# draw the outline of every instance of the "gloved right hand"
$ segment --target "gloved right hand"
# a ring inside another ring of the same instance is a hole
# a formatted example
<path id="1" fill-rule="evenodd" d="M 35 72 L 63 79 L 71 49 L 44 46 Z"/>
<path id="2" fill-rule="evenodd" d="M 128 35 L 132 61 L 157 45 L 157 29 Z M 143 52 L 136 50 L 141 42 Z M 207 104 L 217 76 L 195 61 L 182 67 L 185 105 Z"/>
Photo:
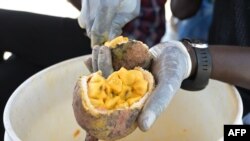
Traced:
<path id="1" fill-rule="evenodd" d="M 154 59 L 153 60 L 151 66 L 151 71 L 156 81 L 156 87 L 148 98 L 139 116 L 138 120 L 138 124 L 139 128 L 143 131 L 147 131 L 152 126 L 155 121 L 160 115 L 167 107 L 176 93 L 180 88 L 181 84 L 183 80 L 189 77 L 192 68 L 191 59 L 186 47 L 179 41 L 168 41 L 166 42 L 160 43 L 149 49 Z"/>
<path id="2" fill-rule="evenodd" d="M 139 15 L 140 9 L 140 0 L 82 0 L 82 7 L 80 15 L 78 18 L 79 26 L 80 24 L 81 28 L 85 28 L 87 32 L 88 37 L 90 37 L 92 47 L 95 45 L 101 45 L 106 41 L 110 40 L 114 38 L 122 33 L 122 27 L 134 18 Z"/>

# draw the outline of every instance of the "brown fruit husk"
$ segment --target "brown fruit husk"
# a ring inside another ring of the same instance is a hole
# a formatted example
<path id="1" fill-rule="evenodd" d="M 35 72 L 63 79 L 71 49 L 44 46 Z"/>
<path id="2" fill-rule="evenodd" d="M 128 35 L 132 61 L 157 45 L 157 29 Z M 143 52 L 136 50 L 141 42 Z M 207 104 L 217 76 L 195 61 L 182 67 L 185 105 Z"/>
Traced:
<path id="1" fill-rule="evenodd" d="M 126 68 L 127 69 L 132 69 L 138 66 L 142 67 L 143 69 L 147 69 L 149 66 L 151 62 L 152 57 L 149 51 L 148 50 L 148 46 L 140 41 L 134 40 L 129 40 L 128 42 L 117 45 L 116 47 L 111 49 L 112 57 L 112 61 L 114 70 L 118 70 L 122 67 Z"/>
<path id="2" fill-rule="evenodd" d="M 81 127 L 87 132 L 91 135 L 101 140 L 108 140 L 110 141 L 119 139 L 124 137 L 130 134 L 136 129 L 137 125 L 136 121 L 139 114 L 143 106 L 145 101 L 152 91 L 154 87 L 155 82 L 153 77 L 151 73 L 139 67 L 134 68 L 143 72 L 143 76 L 148 82 L 148 90 L 144 96 L 138 101 L 133 104 L 129 107 L 125 107 L 120 109 L 108 110 L 104 110 L 96 109 L 91 103 L 88 97 L 88 88 L 87 84 L 90 79 L 94 74 L 94 73 L 87 76 L 80 77 L 75 86 L 73 100 L 73 108 L 76 120 Z"/>

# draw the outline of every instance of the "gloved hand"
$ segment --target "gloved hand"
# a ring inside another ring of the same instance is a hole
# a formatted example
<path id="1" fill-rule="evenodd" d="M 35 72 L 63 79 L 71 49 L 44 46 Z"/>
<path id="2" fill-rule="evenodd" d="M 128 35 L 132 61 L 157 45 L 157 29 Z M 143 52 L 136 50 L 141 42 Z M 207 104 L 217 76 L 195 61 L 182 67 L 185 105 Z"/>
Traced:
<path id="1" fill-rule="evenodd" d="M 139 15 L 140 9 L 140 0 L 82 0 L 82 7 L 80 15 L 78 18 L 79 26 L 80 24 L 81 28 L 85 28 L 87 32 L 88 37 L 90 37 L 92 47 L 95 45 L 100 45 L 104 43 L 105 41 L 110 40 L 114 38 L 122 33 L 122 27 L 134 18 Z"/>
<path id="2" fill-rule="evenodd" d="M 91 72 L 95 72 L 99 70 L 101 70 L 104 77 L 107 78 L 113 71 L 112 62 L 111 51 L 108 47 L 104 46 L 94 46 L 92 52 L 92 56 L 89 58 L 84 62 L 86 66 L 87 66 L 90 71 Z"/>
<path id="3" fill-rule="evenodd" d="M 142 131 L 146 131 L 150 128 L 157 118 L 166 108 L 171 101 L 173 97 L 179 89 L 183 80 L 190 76 L 191 68 L 192 68 L 191 63 L 191 59 L 187 50 L 185 46 L 181 42 L 175 41 L 170 41 L 158 44 L 149 50 L 152 53 L 153 59 L 151 66 L 151 73 L 153 74 L 157 84 L 156 87 L 148 98 L 146 102 L 138 119 L 138 126 Z M 112 69 L 112 63 L 110 50 L 106 47 L 100 47 L 99 49 L 95 48 L 93 51 L 97 59 L 98 60 L 89 60 L 89 63 L 85 63 L 88 67 L 93 63 L 93 68 L 108 72 L 106 75 L 109 75 Z"/>
<path id="4" fill-rule="evenodd" d="M 147 131 L 152 125 L 160 114 L 164 111 L 169 104 L 179 88 L 180 88 L 182 82 L 185 78 L 189 77 L 191 70 L 192 66 L 191 65 L 191 60 L 188 52 L 185 46 L 181 42 L 175 41 L 169 41 L 167 42 L 161 43 L 151 48 L 150 51 L 153 56 L 153 61 L 151 65 L 151 71 L 157 83 L 156 87 L 147 100 L 138 119 L 138 124 L 139 128 L 143 131 Z"/>

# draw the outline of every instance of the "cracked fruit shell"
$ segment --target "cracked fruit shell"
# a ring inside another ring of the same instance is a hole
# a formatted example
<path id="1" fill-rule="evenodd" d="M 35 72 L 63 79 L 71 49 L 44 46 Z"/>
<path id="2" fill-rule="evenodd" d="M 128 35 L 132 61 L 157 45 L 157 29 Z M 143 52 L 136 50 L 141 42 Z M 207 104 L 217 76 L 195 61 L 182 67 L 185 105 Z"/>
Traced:
<path id="1" fill-rule="evenodd" d="M 130 134 L 136 129 L 137 125 L 137 118 L 146 100 L 152 91 L 154 87 L 154 79 L 151 73 L 145 70 L 140 67 L 135 67 L 134 69 L 128 70 L 122 67 L 122 68 L 114 72 L 106 79 L 102 75 L 100 71 L 91 74 L 87 76 L 83 76 L 79 78 L 75 86 L 73 100 L 73 108 L 76 120 L 81 127 L 87 132 L 91 135 L 101 140 L 116 140 L 124 137 Z"/>

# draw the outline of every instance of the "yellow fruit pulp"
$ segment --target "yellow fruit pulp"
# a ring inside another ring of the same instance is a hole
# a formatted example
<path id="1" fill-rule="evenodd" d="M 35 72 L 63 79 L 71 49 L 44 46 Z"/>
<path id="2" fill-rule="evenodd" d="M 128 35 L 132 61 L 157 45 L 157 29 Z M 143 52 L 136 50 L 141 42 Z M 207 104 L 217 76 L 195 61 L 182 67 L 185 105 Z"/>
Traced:
<path id="1" fill-rule="evenodd" d="M 104 45 L 111 48 L 115 48 L 117 45 L 128 42 L 129 40 L 127 37 L 119 36 L 110 41 L 105 42 Z"/>
<path id="2" fill-rule="evenodd" d="M 112 110 L 118 108 L 122 108 L 131 106 L 132 104 L 136 102 L 145 95 L 148 90 L 148 82 L 145 80 L 142 72 L 138 70 L 128 70 L 124 68 L 122 68 L 118 71 L 114 72 L 106 79 L 100 74 L 102 73 L 97 73 L 91 77 L 89 81 L 88 82 L 88 95 L 93 106 L 98 109 L 103 109 Z"/>

